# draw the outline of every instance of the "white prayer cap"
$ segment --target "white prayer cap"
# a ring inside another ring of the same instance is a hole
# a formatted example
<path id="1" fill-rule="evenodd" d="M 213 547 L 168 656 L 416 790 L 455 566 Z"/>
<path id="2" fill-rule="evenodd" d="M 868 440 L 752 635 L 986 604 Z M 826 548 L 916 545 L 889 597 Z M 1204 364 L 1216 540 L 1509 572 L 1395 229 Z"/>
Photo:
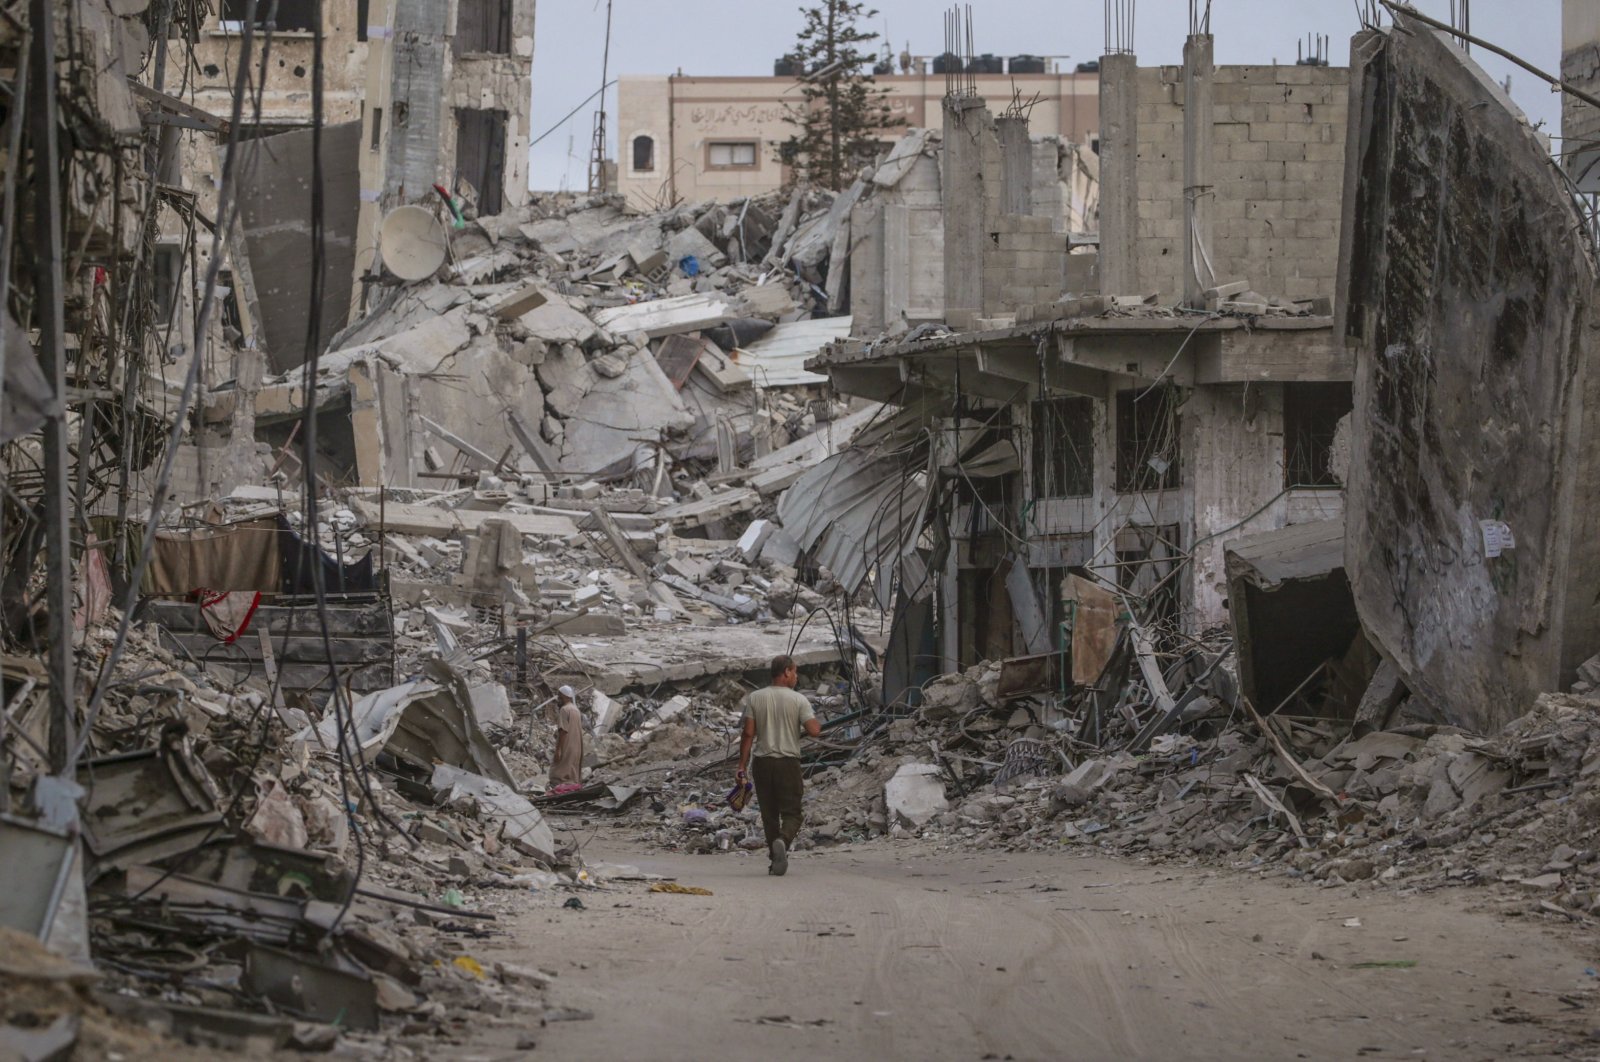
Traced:
<path id="1" fill-rule="evenodd" d="M 558 693 L 563 697 L 570 700 L 575 700 L 575 690 L 569 685 L 564 685 L 559 688 Z"/>

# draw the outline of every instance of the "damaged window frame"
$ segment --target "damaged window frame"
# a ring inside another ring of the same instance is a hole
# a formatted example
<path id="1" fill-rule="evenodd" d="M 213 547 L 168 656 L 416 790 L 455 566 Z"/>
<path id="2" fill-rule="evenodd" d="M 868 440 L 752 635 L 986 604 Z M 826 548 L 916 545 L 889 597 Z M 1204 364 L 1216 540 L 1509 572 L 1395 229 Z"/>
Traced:
<path id="1" fill-rule="evenodd" d="M 1139 387 L 1117 390 L 1115 398 L 1115 492 L 1120 493 L 1138 493 L 1178 489 L 1180 482 L 1181 451 L 1178 407 L 1182 397 L 1170 384 L 1152 387 Z M 1154 459 L 1166 461 L 1166 468 L 1158 469 L 1149 463 Z"/>
<path id="2" fill-rule="evenodd" d="M 1345 382 L 1291 382 L 1283 384 L 1283 451 L 1284 485 L 1286 489 L 1339 490 L 1343 487 L 1331 468 L 1333 440 L 1339 421 L 1353 410 L 1352 384 Z"/>
<path id="3" fill-rule="evenodd" d="M 1030 404 L 1030 471 L 1034 499 L 1082 498 L 1094 495 L 1094 435 L 1095 399 L 1086 396 L 1060 395 L 1033 400 Z"/>

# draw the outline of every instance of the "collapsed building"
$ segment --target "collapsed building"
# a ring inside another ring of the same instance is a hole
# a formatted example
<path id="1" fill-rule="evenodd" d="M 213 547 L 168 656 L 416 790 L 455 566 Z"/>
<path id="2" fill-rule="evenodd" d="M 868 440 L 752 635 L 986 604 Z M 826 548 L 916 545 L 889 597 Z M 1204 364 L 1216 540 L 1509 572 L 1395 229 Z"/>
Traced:
<path id="1" fill-rule="evenodd" d="M 1342 518 L 1342 496 L 1331 458 L 1336 426 L 1350 412 L 1353 357 L 1334 336 L 1332 314 L 1349 71 L 1325 66 L 1212 67 L 1208 38 L 1192 40 L 1185 68 L 1139 68 L 1130 56 L 1108 56 L 1103 64 L 1097 231 L 1072 230 L 1084 214 L 1041 192 L 1040 170 L 1057 172 L 1055 144 L 1031 142 L 1023 115 L 993 116 L 978 97 L 947 97 L 940 164 L 914 168 L 901 186 L 932 186 L 941 224 L 918 223 L 933 207 L 915 203 L 856 209 L 855 223 L 885 230 L 880 258 L 865 263 L 857 243 L 852 299 L 926 311 L 947 327 L 836 347 L 814 363 L 844 393 L 933 409 L 929 434 L 941 480 L 937 539 L 950 544 L 920 592 L 938 612 L 941 668 L 1058 647 L 1064 575 L 1071 569 L 1092 569 L 1139 602 L 1148 618 L 1190 634 L 1228 621 L 1223 549 L 1230 538 L 1287 525 Z"/>
<path id="2" fill-rule="evenodd" d="M 665 847 L 708 853 L 760 849 L 756 816 L 712 801 L 736 744 L 738 700 L 779 652 L 795 656 L 828 739 L 806 752 L 814 794 L 804 845 L 923 833 L 982 846 L 1104 846 L 1142 858 L 1215 857 L 1316 880 L 1509 885 L 1554 919 L 1593 915 L 1597 660 L 1592 559 L 1593 248 L 1544 142 L 1470 59 L 1421 21 L 1363 31 L 1350 66 L 1214 66 L 1208 34 L 1191 36 L 1182 67 L 1140 67 L 1131 53 L 1101 57 L 1099 147 L 1031 132 L 1025 107 L 999 114 L 952 82 L 940 129 L 911 128 L 837 195 L 805 187 L 638 214 L 619 197 L 525 196 L 514 177 L 527 106 L 509 101 L 531 45 L 532 5 L 329 8 L 320 114 L 298 86 L 316 82 L 313 41 L 237 7 L 120 12 L 80 0 L 58 22 L 62 77 L 97 108 L 6 108 L 4 463 L 5 637 L 0 832 L 35 855 L 0 867 L 0 924 L 103 968 L 93 1007 L 206 1044 L 401 1049 L 409 1036 L 466 1044 L 482 1014 L 560 1021 L 541 996 L 550 974 L 473 957 L 498 914 L 648 877 L 585 861 L 573 822 L 623 821 Z M 576 687 L 593 730 L 580 786 L 552 788 L 550 707 L 561 684 Z M 258 110 L 206 67 L 240 72 L 256 32 L 273 37 Z M 151 40 L 169 50 L 160 84 L 129 81 Z M 51 128 L 61 135 L 75 180 L 50 193 Z M 320 300 L 303 255 L 320 225 Z M 427 203 L 415 230 L 378 223 Z M 44 219 L 34 252 L 12 223 Z M 0 23 L 8 56 L 35 43 Z"/>

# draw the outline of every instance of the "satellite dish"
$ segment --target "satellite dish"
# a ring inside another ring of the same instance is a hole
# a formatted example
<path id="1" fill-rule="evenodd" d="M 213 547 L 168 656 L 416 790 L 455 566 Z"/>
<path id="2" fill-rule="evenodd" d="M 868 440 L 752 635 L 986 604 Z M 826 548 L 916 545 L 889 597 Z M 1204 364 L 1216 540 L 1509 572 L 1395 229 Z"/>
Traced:
<path id="1" fill-rule="evenodd" d="M 380 250 L 384 264 L 390 272 L 407 281 L 421 280 L 431 276 L 445 262 L 448 246 L 448 235 L 442 223 L 426 208 L 414 205 L 397 207 L 384 218 L 380 231 Z"/>

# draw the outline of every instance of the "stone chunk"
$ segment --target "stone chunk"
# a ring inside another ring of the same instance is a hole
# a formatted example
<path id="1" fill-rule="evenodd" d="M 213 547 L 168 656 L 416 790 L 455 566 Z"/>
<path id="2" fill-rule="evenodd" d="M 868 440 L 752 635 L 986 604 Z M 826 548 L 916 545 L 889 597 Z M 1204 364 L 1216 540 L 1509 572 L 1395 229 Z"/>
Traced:
<path id="1" fill-rule="evenodd" d="M 950 806 L 945 796 L 943 783 L 939 777 L 939 768 L 931 764 L 905 764 L 885 785 L 884 794 L 890 818 L 912 828 L 919 827 L 940 812 L 947 810 Z"/>

